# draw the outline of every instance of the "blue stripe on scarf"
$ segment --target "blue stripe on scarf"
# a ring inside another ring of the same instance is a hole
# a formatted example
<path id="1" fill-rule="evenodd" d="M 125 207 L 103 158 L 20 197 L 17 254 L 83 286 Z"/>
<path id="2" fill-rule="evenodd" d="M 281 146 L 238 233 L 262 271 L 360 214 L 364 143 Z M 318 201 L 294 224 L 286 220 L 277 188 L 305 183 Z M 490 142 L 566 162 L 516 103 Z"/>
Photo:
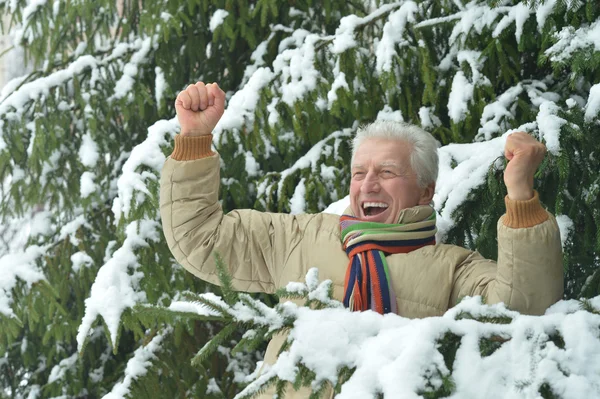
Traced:
<path id="1" fill-rule="evenodd" d="M 366 266 L 367 272 L 367 277 L 366 275 L 367 283 L 367 296 L 366 301 L 367 309 L 371 309 L 371 298 L 372 294 L 371 285 L 371 274 L 368 270 L 368 262 Z M 369 255 L 365 253 L 365 262 L 366 260 L 366 256 Z"/>
<path id="2" fill-rule="evenodd" d="M 353 291 L 354 284 L 358 281 L 359 291 L 362 284 L 363 278 L 366 278 L 367 292 L 367 298 L 363 298 L 363 302 L 364 300 L 370 309 L 371 303 L 371 288 L 370 273 L 367 272 L 366 276 L 362 276 L 362 267 L 359 256 L 355 256 L 352 261 L 348 285 L 353 288 L 346 291 L 343 301 L 345 307 L 350 307 L 350 298 Z"/>
<path id="3" fill-rule="evenodd" d="M 345 307 L 349 307 L 350 305 L 350 299 L 354 285 L 355 280 L 356 282 L 357 274 L 357 269 L 358 269 L 360 273 L 360 268 L 355 267 L 355 263 L 358 261 L 358 257 L 354 257 L 352 261 L 352 262 L 349 279 L 348 281 L 348 285 L 350 289 L 346 290 L 346 294 L 343 301 Z"/>

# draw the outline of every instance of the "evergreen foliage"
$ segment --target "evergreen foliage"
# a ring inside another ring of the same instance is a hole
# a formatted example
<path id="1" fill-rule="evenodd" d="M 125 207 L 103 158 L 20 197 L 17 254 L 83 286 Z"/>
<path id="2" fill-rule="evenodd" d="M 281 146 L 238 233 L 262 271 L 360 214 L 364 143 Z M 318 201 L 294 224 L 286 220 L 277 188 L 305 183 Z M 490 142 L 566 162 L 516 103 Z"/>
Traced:
<path id="1" fill-rule="evenodd" d="M 4 31 L 10 31 L 34 72 L 6 84 L 0 99 L 0 159 L 2 239 L 0 257 L 0 397 L 186 397 L 231 398 L 245 386 L 264 343 L 278 330 L 291 328 L 294 320 L 281 304 L 272 308 L 245 294 L 236 294 L 227 288 L 225 269 L 220 275 L 225 287 L 222 301 L 203 293 L 216 290 L 175 265 L 161 232 L 158 211 L 158 175 L 177 131 L 173 103 L 177 92 L 196 80 L 219 83 L 228 93 L 228 108 L 213 140 L 223 159 L 221 194 L 223 209 L 246 208 L 282 212 L 318 212 L 348 194 L 349 138 L 359 125 L 378 118 L 410 121 L 432 132 L 441 144 L 497 141 L 508 129 L 526 130 L 547 144 L 549 152 L 537 176 L 536 186 L 543 202 L 563 226 L 567 298 L 591 298 L 600 294 L 600 67 L 600 53 L 591 39 L 600 26 L 600 5 L 595 1 L 530 0 L 416 1 L 208 0 L 61 2 L 63 1 L 0 1 L 0 11 L 7 16 Z M 487 175 L 450 205 L 445 195 L 435 205 L 449 225 L 443 229 L 445 241 L 472 248 L 493 259 L 496 255 L 495 222 L 503 212 L 502 154 L 485 166 Z M 311 291 L 329 289 L 324 283 L 286 294 L 310 299 L 308 305 L 316 309 L 337 306 L 325 297 L 310 298 Z M 236 319 L 229 311 L 240 305 L 256 316 L 268 314 L 281 322 L 279 326 Z M 439 341 L 449 370 L 459 341 L 454 336 Z M 452 381 L 445 377 L 422 395 L 437 398 L 453 390 Z M 175 311 L 172 306 L 186 297 L 213 314 Z M 294 385 L 308 385 L 314 378 L 314 371 L 301 367 Z M 456 170 L 465 162 L 447 146 L 450 165 Z M 348 367 L 341 369 L 336 389 L 355 372 Z M 540 395 L 554 398 L 551 386 L 543 386 Z M 591 303 L 581 302 L 587 312 L 597 312 Z M 484 353 L 493 353 L 496 344 L 489 343 Z M 548 338 L 560 344 L 560 335 Z M 286 386 L 274 377 L 270 383 Z"/>

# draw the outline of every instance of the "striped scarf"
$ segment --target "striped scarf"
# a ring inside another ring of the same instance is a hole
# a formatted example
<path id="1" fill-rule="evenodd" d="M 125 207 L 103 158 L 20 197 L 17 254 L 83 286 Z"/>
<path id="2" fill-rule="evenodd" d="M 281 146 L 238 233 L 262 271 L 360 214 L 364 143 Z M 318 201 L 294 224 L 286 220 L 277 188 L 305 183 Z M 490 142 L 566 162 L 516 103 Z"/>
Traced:
<path id="1" fill-rule="evenodd" d="M 397 313 L 397 305 L 386 258 L 387 254 L 407 253 L 427 245 L 435 245 L 436 223 L 436 214 L 431 206 L 419 206 L 400 211 L 397 224 L 392 224 L 365 222 L 354 216 L 349 207 L 340 218 L 341 240 L 350 261 L 346 273 L 343 304 L 353 311 L 373 310 L 381 314 L 390 313 Z"/>

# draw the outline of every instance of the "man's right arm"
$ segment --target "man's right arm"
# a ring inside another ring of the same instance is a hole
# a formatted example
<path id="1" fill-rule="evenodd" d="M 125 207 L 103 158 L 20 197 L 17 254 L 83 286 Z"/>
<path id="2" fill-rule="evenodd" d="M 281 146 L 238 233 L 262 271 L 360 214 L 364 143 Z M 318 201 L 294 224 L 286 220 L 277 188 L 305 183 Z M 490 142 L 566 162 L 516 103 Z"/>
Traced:
<path id="1" fill-rule="evenodd" d="M 294 219 L 288 215 L 268 214 L 250 210 L 237 210 L 224 215 L 218 201 L 219 183 L 219 155 L 210 151 L 210 135 L 203 138 L 185 137 L 177 136 L 174 154 L 165 163 L 161 175 L 160 209 L 164 233 L 170 249 L 177 261 L 196 276 L 206 281 L 218 284 L 214 252 L 218 252 L 233 278 L 233 285 L 237 290 L 252 292 L 274 292 L 277 287 L 279 271 L 285 260 L 286 253 L 295 239 L 290 223 Z M 204 156 L 191 160 L 176 160 L 181 154 L 193 154 L 203 150 Z M 291 231 L 278 233 L 274 231 L 287 228 Z M 289 220 L 273 220 L 287 216 Z"/>
<path id="2" fill-rule="evenodd" d="M 291 215 L 264 213 L 251 210 L 236 210 L 224 215 L 218 200 L 220 177 L 220 160 L 218 154 L 211 150 L 212 138 L 211 133 L 224 111 L 225 94 L 217 85 L 198 82 L 180 93 L 175 103 L 182 134 L 176 135 L 174 153 L 166 160 L 161 173 L 160 209 L 164 233 L 170 249 L 177 261 L 188 270 L 203 280 L 218 284 L 214 252 L 218 252 L 233 278 L 233 285 L 237 290 L 255 292 L 275 292 L 278 284 L 280 271 L 290 250 L 297 244 L 301 237 L 297 219 Z"/>

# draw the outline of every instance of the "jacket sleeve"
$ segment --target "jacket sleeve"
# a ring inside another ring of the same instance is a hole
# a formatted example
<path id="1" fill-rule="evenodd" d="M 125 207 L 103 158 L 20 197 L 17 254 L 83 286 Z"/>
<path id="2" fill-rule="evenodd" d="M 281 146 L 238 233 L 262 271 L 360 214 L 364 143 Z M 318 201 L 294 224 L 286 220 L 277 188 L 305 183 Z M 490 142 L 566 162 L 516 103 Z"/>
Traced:
<path id="1" fill-rule="evenodd" d="M 295 216 L 285 214 L 265 213 L 252 210 L 236 210 L 224 215 L 218 200 L 220 177 L 220 157 L 215 152 L 200 159 L 182 160 L 173 159 L 173 155 L 166 160 L 161 173 L 160 196 L 160 208 L 163 230 L 169 247 L 176 260 L 189 271 L 201 279 L 219 285 L 214 256 L 215 251 L 220 254 L 233 279 L 234 288 L 241 291 L 273 293 L 279 286 L 279 277 L 288 252 L 302 239 Z"/>
<path id="2" fill-rule="evenodd" d="M 482 295 L 489 304 L 503 302 L 511 309 L 524 314 L 541 315 L 549 306 L 563 298 L 563 260 L 559 228 L 554 217 L 542 208 L 537 193 L 533 199 L 528 201 L 511 201 L 507 199 L 507 212 L 498 222 L 498 258 L 497 263 L 486 259 L 476 252 L 472 253 L 458 264 L 454 276 L 454 284 L 449 306 L 453 306 L 463 296 Z"/>

